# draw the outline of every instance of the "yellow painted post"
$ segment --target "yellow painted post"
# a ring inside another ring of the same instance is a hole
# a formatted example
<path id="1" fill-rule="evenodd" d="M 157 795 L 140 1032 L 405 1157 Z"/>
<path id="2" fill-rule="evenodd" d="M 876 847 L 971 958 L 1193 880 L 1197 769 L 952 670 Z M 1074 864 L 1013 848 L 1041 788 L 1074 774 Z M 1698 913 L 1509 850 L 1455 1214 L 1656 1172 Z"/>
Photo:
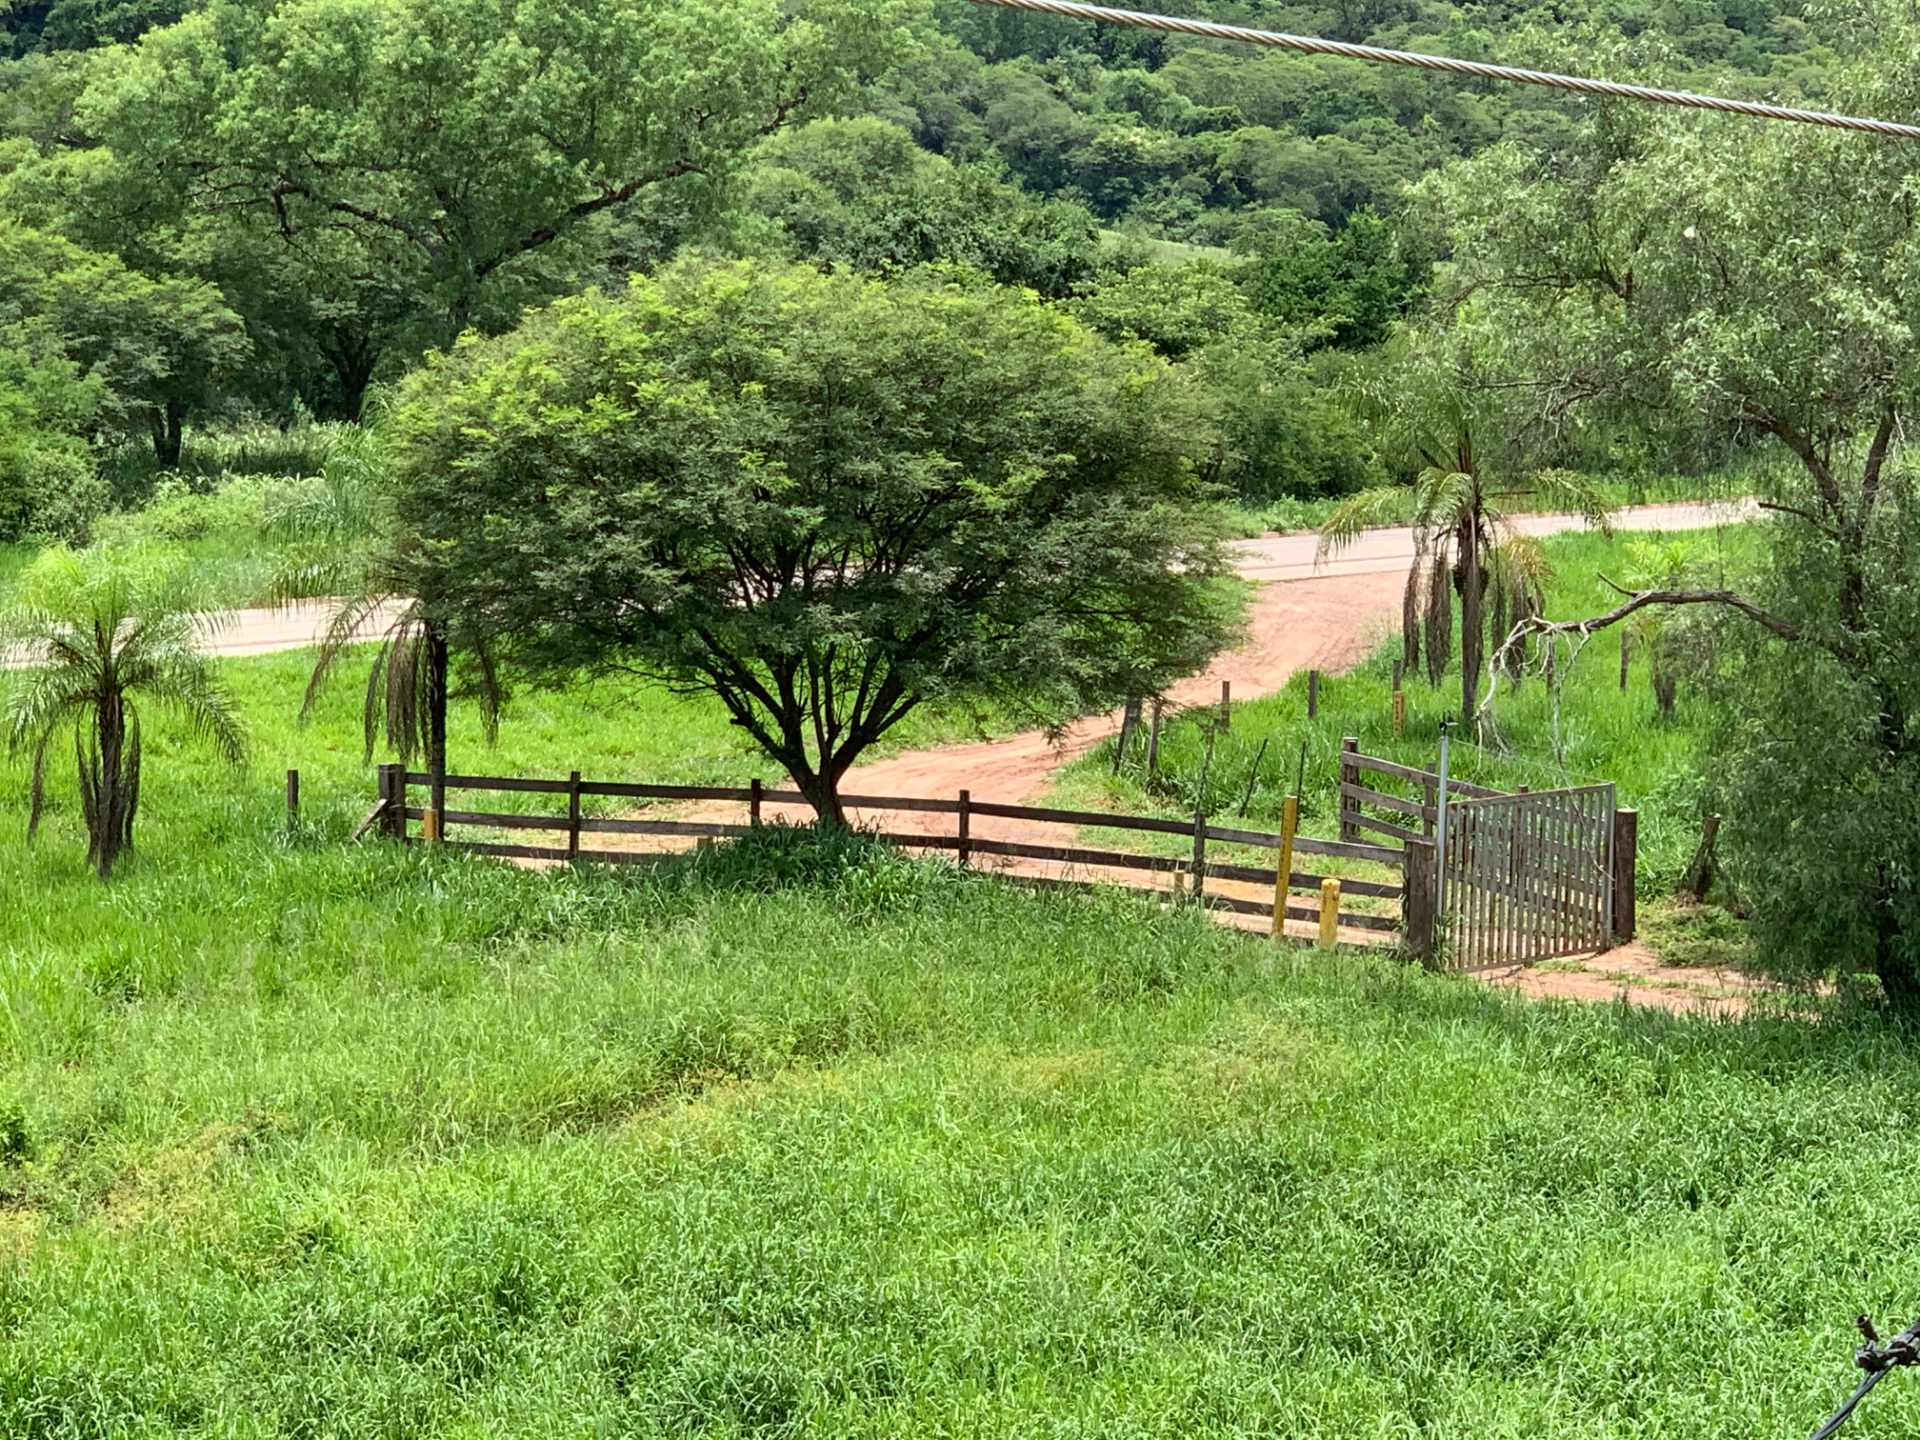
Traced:
<path id="1" fill-rule="evenodd" d="M 432 808 L 427 808 L 422 812 L 421 827 L 421 838 L 429 844 L 439 844 L 443 838 L 441 812 Z"/>
<path id="2" fill-rule="evenodd" d="M 1297 831 L 1299 800 L 1298 795 L 1288 795 L 1283 802 L 1281 835 L 1276 868 L 1273 910 L 1272 935 L 1277 939 L 1283 937 L 1295 838 Z"/>
<path id="3" fill-rule="evenodd" d="M 1340 896 L 1340 881 L 1330 877 L 1322 881 L 1318 944 L 1321 949 L 1334 949 L 1337 942 L 1338 913 Z"/>
<path id="4" fill-rule="evenodd" d="M 1404 690 L 1394 690 L 1392 698 L 1392 710 L 1393 732 L 1397 739 L 1404 736 L 1406 721 L 1406 706 Z"/>

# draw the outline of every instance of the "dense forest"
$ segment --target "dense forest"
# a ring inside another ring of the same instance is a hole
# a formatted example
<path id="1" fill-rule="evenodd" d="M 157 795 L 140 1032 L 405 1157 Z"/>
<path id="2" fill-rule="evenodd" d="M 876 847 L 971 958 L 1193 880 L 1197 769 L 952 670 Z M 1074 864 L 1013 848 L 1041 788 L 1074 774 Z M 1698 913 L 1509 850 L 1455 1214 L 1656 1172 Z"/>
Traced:
<path id="1" fill-rule="evenodd" d="M 1382 465 L 1362 433 L 1366 368 L 1430 278 L 1436 242 L 1402 212 L 1408 184 L 1503 137 L 1551 151 L 1569 141 L 1583 108 L 1564 96 L 977 7 L 962 0 L 817 3 L 805 32 L 773 5 L 675 4 L 633 45 L 570 5 L 456 0 L 383 8 L 331 0 L 0 0 L 0 469 L 0 536 L 81 532 L 102 508 L 134 500 L 210 426 L 240 420 L 361 419 L 371 394 L 465 331 L 506 329 L 528 305 L 649 270 L 684 248 L 795 258 L 883 273 L 932 262 L 1039 291 L 1108 335 L 1146 340 L 1216 397 L 1216 477 L 1250 502 L 1340 493 L 1377 477 Z M 1797 10 L 1764 0 L 1583 6 L 1169 1 L 1168 8 L 1284 29 L 1476 57 L 1582 63 L 1600 42 L 1643 74 L 1750 95 L 1818 102 L 1834 58 Z M 1636 464 L 1696 463 L 1712 446 L 1695 434 L 1663 439 Z"/>

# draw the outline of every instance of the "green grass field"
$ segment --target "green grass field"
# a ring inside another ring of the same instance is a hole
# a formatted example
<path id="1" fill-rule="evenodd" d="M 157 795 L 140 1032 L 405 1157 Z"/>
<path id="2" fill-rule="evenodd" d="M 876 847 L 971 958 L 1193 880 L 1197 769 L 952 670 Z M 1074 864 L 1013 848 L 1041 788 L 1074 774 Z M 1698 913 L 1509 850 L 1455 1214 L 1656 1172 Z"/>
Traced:
<path id="1" fill-rule="evenodd" d="M 1852 1314 L 1903 1321 L 1920 1293 L 1919 1202 L 1899 1186 L 1920 1145 L 1895 1108 L 1920 1075 L 1906 1039 L 1854 1010 L 1729 1022 L 1526 1002 L 1374 957 L 1285 950 L 1126 898 L 1039 896 L 855 844 L 823 846 L 780 833 L 644 873 L 545 873 L 343 839 L 371 799 L 350 676 L 304 732 L 292 727 L 304 656 L 223 662 L 257 736 L 254 770 L 231 776 L 198 743 L 151 722 L 141 856 L 108 888 L 85 873 L 66 767 L 40 844 L 24 846 L 24 774 L 0 767 L 0 1436 L 1418 1436 L 1803 1436 L 1851 1384 Z M 486 769 L 736 780 L 752 766 L 739 740 L 696 702 L 612 689 L 520 700 Z M 1898 1375 L 1870 1400 L 1859 1434 L 1899 1435 L 1920 1425 L 1920 1393 Z M 286 834 L 279 771 L 303 768 L 307 825 Z M 456 764 L 479 749 L 474 717 L 456 713 Z M 1332 705 L 1369 695 L 1367 675 L 1328 690 Z"/>

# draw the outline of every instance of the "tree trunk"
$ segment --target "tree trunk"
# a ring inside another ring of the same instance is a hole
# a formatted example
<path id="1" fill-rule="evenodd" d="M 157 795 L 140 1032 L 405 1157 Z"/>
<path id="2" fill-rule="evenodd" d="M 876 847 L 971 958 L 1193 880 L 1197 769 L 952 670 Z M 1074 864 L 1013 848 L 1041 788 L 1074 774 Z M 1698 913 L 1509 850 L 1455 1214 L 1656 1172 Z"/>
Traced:
<path id="1" fill-rule="evenodd" d="M 1483 653 L 1484 626 L 1483 605 L 1483 575 L 1479 545 L 1477 510 L 1460 529 L 1462 628 L 1461 647 L 1463 708 L 1461 713 L 1463 721 L 1474 714 Z"/>
<path id="2" fill-rule="evenodd" d="M 379 349 L 369 337 L 337 331 L 334 344 L 325 348 L 326 357 L 335 373 L 338 387 L 336 404 L 338 417 L 354 424 L 361 421 L 365 398 L 379 357 Z"/>
<path id="3" fill-rule="evenodd" d="M 1876 934 L 1875 966 L 1891 1015 L 1902 1024 L 1920 1026 L 1920 972 L 1902 945 L 1904 935 L 1889 895 L 1883 885 L 1874 900 Z"/>
<path id="4" fill-rule="evenodd" d="M 816 773 L 805 767 L 793 771 L 796 784 L 816 813 L 816 827 L 822 830 L 848 829 L 850 825 L 838 791 L 839 776 Z"/>
<path id="5" fill-rule="evenodd" d="M 134 817 L 138 801 L 140 750 L 137 724 L 129 725 L 122 696 L 114 693 L 103 698 L 96 707 L 94 733 L 91 738 L 75 735 L 83 815 L 89 838 L 88 859 L 102 880 L 108 879 L 121 856 L 132 849 Z"/>
<path id="6" fill-rule="evenodd" d="M 149 414 L 150 429 L 157 463 L 163 470 L 174 470 L 178 468 L 182 456 L 185 407 L 181 401 L 169 399 L 163 407 L 155 407 Z"/>
<path id="7" fill-rule="evenodd" d="M 444 828 L 445 797 L 447 765 L 446 746 L 449 683 L 448 678 L 449 661 L 448 646 L 444 631 L 436 622 L 427 627 L 428 663 L 427 693 L 428 705 L 427 765 L 430 777 L 431 805 Z"/>

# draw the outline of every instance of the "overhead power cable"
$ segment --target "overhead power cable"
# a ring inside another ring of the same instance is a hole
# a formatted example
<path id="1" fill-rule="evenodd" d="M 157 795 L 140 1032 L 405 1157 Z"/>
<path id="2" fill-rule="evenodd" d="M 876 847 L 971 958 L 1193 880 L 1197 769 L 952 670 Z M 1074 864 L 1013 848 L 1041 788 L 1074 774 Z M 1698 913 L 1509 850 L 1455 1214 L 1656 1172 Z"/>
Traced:
<path id="1" fill-rule="evenodd" d="M 1903 139 L 1920 139 L 1920 125 L 1845 115 L 1472 61 L 1177 17 L 1107 7 L 1070 0 L 972 0 L 976 4 L 1231 41 L 1508 82 L 1537 85 L 1587 94 L 1850 130 Z"/>

